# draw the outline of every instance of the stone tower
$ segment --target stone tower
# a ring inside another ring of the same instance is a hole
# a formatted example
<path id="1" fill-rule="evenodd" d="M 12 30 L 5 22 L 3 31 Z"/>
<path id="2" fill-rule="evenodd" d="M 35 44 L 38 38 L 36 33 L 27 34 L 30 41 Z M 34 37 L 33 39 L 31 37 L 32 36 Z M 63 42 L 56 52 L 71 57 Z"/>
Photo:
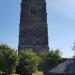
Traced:
<path id="1" fill-rule="evenodd" d="M 47 27 L 48 27 L 47 23 L 47 19 L 46 6 L 46 1 L 44 0 L 22 0 L 21 5 L 21 11 L 20 18 L 19 33 L 19 43 L 18 50 L 21 50 L 25 48 L 31 48 L 38 52 L 40 50 L 43 48 L 48 48 L 46 49 L 50 48 L 48 46 L 48 32 Z"/>

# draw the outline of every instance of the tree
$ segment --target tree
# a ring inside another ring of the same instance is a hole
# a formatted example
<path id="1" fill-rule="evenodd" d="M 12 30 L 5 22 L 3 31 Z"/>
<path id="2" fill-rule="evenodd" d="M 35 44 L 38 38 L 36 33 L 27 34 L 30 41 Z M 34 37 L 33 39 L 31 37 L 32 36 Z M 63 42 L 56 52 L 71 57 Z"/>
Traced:
<path id="1" fill-rule="evenodd" d="M 54 61 L 52 60 L 58 61 L 56 60 L 61 60 L 61 54 L 59 49 L 54 50 L 56 51 L 51 50 L 49 51 L 46 49 L 42 49 L 44 50 L 41 50 L 39 55 L 44 59 L 47 64 L 47 62 L 50 63 L 49 61 Z"/>
<path id="2" fill-rule="evenodd" d="M 0 71 L 5 72 L 6 75 L 10 75 L 11 73 L 15 73 L 17 63 L 18 63 L 17 51 L 14 49 L 13 49 L 6 44 L 0 44 Z"/>
<path id="3" fill-rule="evenodd" d="M 40 51 L 39 55 L 45 63 L 45 65 L 49 65 L 52 61 L 57 61 L 62 59 L 61 56 L 60 50 L 58 49 L 54 50 L 56 51 L 52 50 L 48 51 L 47 49 L 44 49 Z"/>
<path id="4" fill-rule="evenodd" d="M 54 50 L 56 51 L 51 50 L 48 55 L 48 58 L 52 59 L 50 60 L 53 61 L 57 61 L 62 59 L 60 50 L 58 49 Z"/>
<path id="5" fill-rule="evenodd" d="M 73 51 L 75 51 L 75 43 L 74 41 L 72 48 Z"/>
<path id="6" fill-rule="evenodd" d="M 75 58 L 75 41 L 72 47 L 72 49 L 74 52 L 73 58 Z"/>
<path id="7" fill-rule="evenodd" d="M 38 54 L 41 58 L 42 59 L 44 59 L 44 61 L 47 57 L 49 53 L 49 50 L 47 49 L 42 48 L 44 49 L 40 50 Z"/>
<path id="8" fill-rule="evenodd" d="M 19 70 L 17 70 L 21 73 L 19 74 L 26 75 L 24 74 L 28 75 L 31 74 L 31 73 L 36 71 L 38 67 L 38 65 L 40 61 L 40 59 L 35 52 L 31 49 L 24 49 L 26 50 L 21 50 L 19 53 L 19 67 L 18 65 Z"/>

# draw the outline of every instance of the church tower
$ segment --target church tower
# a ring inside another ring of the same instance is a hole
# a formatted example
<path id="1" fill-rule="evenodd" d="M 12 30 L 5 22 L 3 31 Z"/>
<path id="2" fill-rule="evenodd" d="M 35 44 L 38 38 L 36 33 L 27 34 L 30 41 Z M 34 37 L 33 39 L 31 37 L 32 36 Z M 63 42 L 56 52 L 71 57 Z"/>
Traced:
<path id="1" fill-rule="evenodd" d="M 43 48 L 49 49 L 47 48 L 49 48 L 48 45 L 48 31 L 47 27 L 48 27 L 47 23 L 47 19 L 46 6 L 46 1 L 44 0 L 22 0 L 21 5 L 21 11 L 20 18 L 19 33 L 19 43 L 18 50 L 21 50 L 27 48 L 31 48 L 35 50 L 37 52 Z"/>

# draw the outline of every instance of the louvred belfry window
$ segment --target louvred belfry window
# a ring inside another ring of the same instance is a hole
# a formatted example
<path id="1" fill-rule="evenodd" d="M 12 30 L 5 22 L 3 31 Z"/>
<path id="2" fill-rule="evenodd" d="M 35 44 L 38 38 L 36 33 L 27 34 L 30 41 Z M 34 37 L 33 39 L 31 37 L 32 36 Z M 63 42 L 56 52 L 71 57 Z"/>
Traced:
<path id="1" fill-rule="evenodd" d="M 35 15 L 36 16 L 37 15 L 37 11 L 35 7 L 32 7 L 31 10 L 31 15 Z"/>

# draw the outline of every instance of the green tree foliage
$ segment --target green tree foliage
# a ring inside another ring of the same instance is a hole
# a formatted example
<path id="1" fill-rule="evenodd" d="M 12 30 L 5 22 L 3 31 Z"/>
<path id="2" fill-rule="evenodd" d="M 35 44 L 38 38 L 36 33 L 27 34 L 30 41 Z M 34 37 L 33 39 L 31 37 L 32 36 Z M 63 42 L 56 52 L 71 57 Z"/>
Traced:
<path id="1" fill-rule="evenodd" d="M 62 59 L 60 50 L 59 49 L 53 50 L 48 51 L 47 49 L 44 49 L 40 51 L 39 55 L 45 63 L 47 65 L 51 63 L 49 62 L 61 60 Z"/>
<path id="2" fill-rule="evenodd" d="M 55 60 L 56 61 L 61 60 L 61 53 L 59 49 L 54 50 L 56 51 L 51 50 L 48 55 L 48 59 L 49 57 L 52 61 Z"/>
<path id="3" fill-rule="evenodd" d="M 40 56 L 42 60 L 43 58 L 44 60 L 47 59 L 48 53 L 49 55 L 49 50 L 48 49 L 44 49 L 43 47 L 43 49 L 39 51 L 38 56 Z"/>
<path id="4" fill-rule="evenodd" d="M 9 75 L 10 73 L 14 73 L 16 69 L 16 66 L 18 62 L 17 53 L 17 51 L 9 47 L 8 45 L 4 44 L 0 44 L 0 71 L 5 72 L 6 75 Z"/>
<path id="5" fill-rule="evenodd" d="M 74 52 L 73 58 L 75 58 L 75 43 L 74 41 L 72 48 L 72 49 Z"/>
<path id="6" fill-rule="evenodd" d="M 16 67 L 16 65 L 18 69 L 18 73 L 22 74 L 23 75 L 28 75 L 32 73 L 32 72 L 36 72 L 38 70 L 38 66 L 41 61 L 44 61 L 45 63 L 50 65 L 51 60 L 52 61 L 56 61 L 61 60 L 61 54 L 59 49 L 54 50 L 50 50 L 50 51 L 46 49 L 42 49 L 39 53 L 36 54 L 32 49 L 27 49 L 19 51 L 18 55 L 17 52 L 15 49 L 13 49 L 7 45 L 5 44 L 0 44 L 0 73 L 5 73 L 6 75 L 10 75 L 11 73 L 15 73 Z"/>
<path id="7" fill-rule="evenodd" d="M 75 51 L 75 43 L 74 41 L 72 48 L 73 51 Z"/>
<path id="8" fill-rule="evenodd" d="M 19 70 L 19 73 L 21 70 L 21 74 L 27 74 L 25 75 L 31 74 L 31 73 L 36 71 L 39 63 L 40 61 L 40 59 L 32 49 L 24 49 L 26 50 L 21 50 L 19 53 L 19 68 L 18 66 Z"/>

